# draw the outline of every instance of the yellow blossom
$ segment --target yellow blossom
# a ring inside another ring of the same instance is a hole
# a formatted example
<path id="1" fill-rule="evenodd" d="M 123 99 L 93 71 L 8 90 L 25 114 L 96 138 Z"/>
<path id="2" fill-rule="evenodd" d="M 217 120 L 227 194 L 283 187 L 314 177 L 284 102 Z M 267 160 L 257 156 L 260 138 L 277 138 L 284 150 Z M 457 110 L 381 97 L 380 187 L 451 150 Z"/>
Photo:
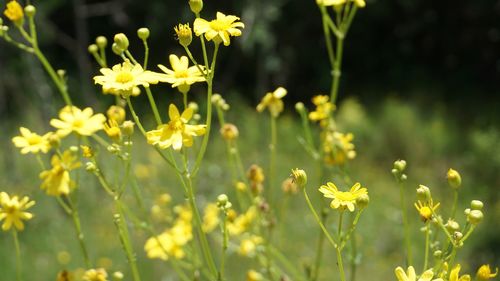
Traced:
<path id="1" fill-rule="evenodd" d="M 114 105 L 113 105 L 109 107 L 109 108 L 106 112 L 107 118 L 115 121 L 116 123 L 121 124 L 122 124 L 125 119 L 125 117 L 126 113 L 124 108 L 120 106 Z"/>
<path id="2" fill-rule="evenodd" d="M 244 24 L 241 22 L 237 22 L 240 18 L 233 15 L 229 15 L 227 16 L 220 12 L 217 12 L 215 19 L 210 22 L 206 20 L 201 18 L 197 18 L 194 22 L 194 26 L 193 28 L 196 35 L 197 36 L 204 34 L 206 39 L 209 41 L 213 40 L 217 44 L 221 42 L 227 47 L 230 43 L 230 36 L 241 36 L 242 32 L 239 28 L 244 28 Z"/>
<path id="3" fill-rule="evenodd" d="M 253 222 L 257 215 L 257 210 L 255 206 L 251 206 L 245 213 L 237 217 L 232 221 L 229 221 L 227 227 L 229 234 L 236 236 L 248 230 Z"/>
<path id="4" fill-rule="evenodd" d="M 17 24 L 22 24 L 24 19 L 24 14 L 22 6 L 16 1 L 15 0 L 7 3 L 6 10 L 5 8 L 4 14 L 8 19 Z"/>
<path id="5" fill-rule="evenodd" d="M 437 281 L 444 281 L 440 278 L 436 279 L 431 279 L 434 275 L 432 269 L 430 269 L 426 271 L 417 279 L 417 278 L 414 267 L 413 266 L 409 266 L 407 272 L 405 272 L 403 268 L 399 267 L 398 266 L 395 270 L 395 274 L 398 280 L 399 281 L 432 281 L 430 280 Z"/>
<path id="6" fill-rule="evenodd" d="M 273 117 L 276 117 L 283 111 L 284 107 L 283 101 L 281 99 L 287 94 L 287 90 L 286 89 L 282 87 L 278 87 L 274 92 L 270 92 L 266 94 L 256 108 L 258 112 L 261 112 L 268 108 L 270 112 Z"/>
<path id="7" fill-rule="evenodd" d="M 250 186 L 251 190 L 254 195 L 257 195 L 261 193 L 263 189 L 263 183 L 265 178 L 263 170 L 260 166 L 253 164 L 253 166 L 252 164 L 247 172 L 247 176 L 250 182 Z"/>
<path id="8" fill-rule="evenodd" d="M 253 235 L 250 237 L 242 240 L 238 251 L 239 254 L 246 257 L 254 257 L 258 246 L 263 243 L 263 237 Z"/>
<path id="9" fill-rule="evenodd" d="M 26 196 L 21 199 L 17 196 L 10 197 L 7 193 L 1 191 L 0 196 L 0 221 L 3 221 L 2 228 L 3 231 L 9 231 L 13 225 L 16 230 L 20 231 L 24 230 L 23 220 L 28 220 L 32 219 L 33 215 L 25 211 L 34 205 L 35 205 L 35 201 L 30 201 L 30 199 Z"/>
<path id="10" fill-rule="evenodd" d="M 320 121 L 321 126 L 323 126 L 327 125 L 325 121 L 330 117 L 332 111 L 335 110 L 335 105 L 330 102 L 329 101 L 329 97 L 325 95 L 317 95 L 312 98 L 312 102 L 316 107 L 315 111 L 311 111 L 308 116 L 311 121 Z"/>
<path id="11" fill-rule="evenodd" d="M 115 142 L 120 142 L 122 134 L 121 135 L 121 130 L 118 124 L 115 120 L 111 119 L 109 119 L 104 125 L 104 130 L 108 136 L 109 137 Z"/>
<path id="12" fill-rule="evenodd" d="M 356 201 L 360 196 L 368 194 L 366 188 L 361 187 L 361 184 L 359 183 L 354 184 L 349 191 L 343 192 L 345 191 L 339 191 L 337 187 L 332 182 L 328 182 L 326 185 L 322 185 L 319 189 L 320 192 L 323 193 L 324 197 L 333 199 L 331 203 L 330 202 L 330 207 L 336 209 L 344 210 L 347 208 L 352 213 L 355 209 Z"/>
<path id="13" fill-rule="evenodd" d="M 88 107 L 82 110 L 74 106 L 65 106 L 59 113 L 59 119 L 53 119 L 49 122 L 53 127 L 58 128 L 57 133 L 60 137 L 64 137 L 73 132 L 83 136 L 89 136 L 102 129 L 103 129 L 103 124 L 106 120 L 105 116 L 100 113 L 94 115 L 92 108 Z"/>
<path id="14" fill-rule="evenodd" d="M 49 136 L 53 133 L 47 133 L 42 136 L 30 131 L 29 129 L 22 127 L 20 129 L 21 136 L 17 136 L 12 139 L 12 141 L 16 147 L 21 148 L 21 154 L 31 153 L 35 154 L 39 152 L 46 153 L 50 150 Z"/>
<path id="15" fill-rule="evenodd" d="M 435 206 L 431 198 L 428 202 L 424 203 L 423 203 L 419 200 L 418 202 L 414 204 L 421 217 L 422 221 L 426 222 L 431 219 L 433 214 L 440 205 L 438 202 Z"/>
<path id="16" fill-rule="evenodd" d="M 185 47 L 189 46 L 191 44 L 192 40 L 192 31 L 188 24 L 179 24 L 178 26 L 174 27 L 174 30 L 176 34 L 180 44 Z"/>
<path id="17" fill-rule="evenodd" d="M 348 1 L 346 0 L 316 0 L 316 1 L 318 5 L 327 6 L 339 6 L 344 4 Z"/>
<path id="18" fill-rule="evenodd" d="M 83 274 L 82 280 L 87 281 L 105 281 L 109 280 L 107 278 L 108 276 L 106 270 L 102 268 L 97 268 L 99 269 L 92 269 L 85 271 L 84 276 Z"/>
<path id="19" fill-rule="evenodd" d="M 336 165 L 343 165 L 348 160 L 353 160 L 356 156 L 355 147 L 352 141 L 354 139 L 354 135 L 350 133 L 345 134 L 338 132 L 323 132 L 323 145 L 324 159 L 327 164 Z"/>
<path id="20" fill-rule="evenodd" d="M 181 115 L 174 104 L 170 104 L 169 109 L 169 113 L 170 121 L 166 124 L 160 125 L 157 130 L 148 131 L 146 135 L 149 144 L 158 145 L 162 150 L 172 146 L 174 150 L 180 150 L 182 146 L 189 147 L 193 146 L 193 136 L 200 136 L 204 134 L 206 125 L 191 125 L 187 123 L 193 117 L 193 111 L 191 108 L 187 108 Z"/>
<path id="21" fill-rule="evenodd" d="M 250 270 L 247 272 L 246 281 L 260 281 L 264 280 L 264 276 L 260 273 L 254 270 Z"/>
<path id="22" fill-rule="evenodd" d="M 212 203 L 206 206 L 204 212 L 203 223 L 202 228 L 205 233 L 208 233 L 214 230 L 219 223 L 219 208 L 216 204 Z"/>
<path id="23" fill-rule="evenodd" d="M 158 74 L 159 81 L 168 83 L 172 84 L 172 88 L 177 87 L 180 92 L 185 93 L 189 91 L 191 85 L 197 82 L 201 82 L 205 81 L 204 75 L 197 66 L 193 66 L 189 67 L 189 61 L 187 56 L 181 56 L 180 58 L 173 54 L 169 55 L 169 59 L 172 69 L 170 69 L 159 63 L 158 67 L 167 74 Z M 205 68 L 201 67 L 202 71 Z"/>
<path id="24" fill-rule="evenodd" d="M 128 96 L 133 95 L 134 88 L 140 86 L 149 87 L 150 84 L 157 84 L 159 74 L 151 71 L 144 70 L 140 64 L 133 64 L 128 60 L 120 64 L 114 65 L 112 69 L 106 68 L 101 68 L 100 71 L 103 75 L 94 77 L 94 83 L 102 85 L 103 93 L 106 94 L 111 94 L 123 96 Z"/>
<path id="25" fill-rule="evenodd" d="M 458 264 L 450 271 L 449 281 L 470 281 L 471 279 L 470 275 L 465 275 L 459 276 L 459 273 L 461 268 L 460 264 Z"/>
<path id="26" fill-rule="evenodd" d="M 496 268 L 495 273 L 492 273 L 490 266 L 485 264 L 486 265 L 482 265 L 478 270 L 476 274 L 476 277 L 478 281 L 486 281 L 492 279 L 498 275 L 498 268 Z"/>
<path id="27" fill-rule="evenodd" d="M 44 171 L 40 173 L 40 177 L 43 181 L 41 185 L 41 189 L 46 191 L 47 195 L 56 196 L 65 195 L 69 194 L 75 183 L 71 180 L 70 175 L 70 171 L 79 167 L 80 167 L 81 163 L 76 161 L 77 157 L 73 153 L 69 151 L 65 151 L 61 157 L 56 154 L 52 157 L 51 161 L 52 169 Z"/>

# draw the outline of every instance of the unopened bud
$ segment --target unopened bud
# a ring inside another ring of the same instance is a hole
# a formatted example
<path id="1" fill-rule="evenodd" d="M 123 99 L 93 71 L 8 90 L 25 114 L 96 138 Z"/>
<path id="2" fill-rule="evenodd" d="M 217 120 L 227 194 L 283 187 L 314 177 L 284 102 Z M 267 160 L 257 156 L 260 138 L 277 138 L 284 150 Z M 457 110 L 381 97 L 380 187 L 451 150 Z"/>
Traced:
<path id="1" fill-rule="evenodd" d="M 97 170 L 97 169 L 96 165 L 92 162 L 87 162 L 85 165 L 85 167 L 86 171 L 91 172 L 93 172 Z"/>
<path id="2" fill-rule="evenodd" d="M 121 272 L 117 271 L 118 272 L 114 272 L 113 275 L 113 279 L 114 281 L 118 281 L 123 280 L 124 276 L 125 275 Z"/>
<path id="3" fill-rule="evenodd" d="M 98 36 L 96 39 L 96 45 L 100 48 L 102 49 L 106 47 L 108 43 L 108 41 L 106 37 L 102 36 Z"/>
<path id="4" fill-rule="evenodd" d="M 442 251 L 440 250 L 436 250 L 435 252 L 434 250 L 433 256 L 436 258 L 440 258 L 442 255 Z"/>
<path id="5" fill-rule="evenodd" d="M 214 104 L 218 104 L 218 103 L 222 98 L 222 96 L 221 95 L 216 93 L 217 94 L 213 94 L 211 100 L 212 103 Z"/>
<path id="6" fill-rule="evenodd" d="M 292 169 L 292 177 L 295 183 L 300 187 L 305 187 L 307 183 L 307 175 L 305 171 L 301 169 L 295 168 L 297 169 Z"/>
<path id="7" fill-rule="evenodd" d="M 235 139 L 239 136 L 239 132 L 237 127 L 235 125 L 228 123 L 227 123 L 220 129 L 220 133 L 225 140 L 227 141 L 231 141 Z"/>
<path id="8" fill-rule="evenodd" d="M 235 186 L 237 190 L 242 192 L 246 190 L 247 188 L 246 184 L 244 182 L 238 181 L 240 182 L 237 182 Z"/>
<path id="9" fill-rule="evenodd" d="M 111 106 L 110 106 L 106 112 L 107 118 L 113 120 L 118 124 L 122 124 L 125 118 L 126 113 L 124 108 L 120 106 L 113 105 Z"/>
<path id="10" fill-rule="evenodd" d="M 295 108 L 297 112 L 302 112 L 305 108 L 304 104 L 302 102 L 298 102 L 295 104 Z"/>
<path id="11" fill-rule="evenodd" d="M 461 177 L 459 173 L 457 171 L 450 168 L 447 173 L 447 178 L 449 185 L 453 188 L 459 188 L 461 184 Z"/>
<path id="12" fill-rule="evenodd" d="M 467 216 L 470 214 L 471 210 L 470 208 L 466 208 L 464 211 L 464 214 Z"/>
<path id="13" fill-rule="evenodd" d="M 188 104 L 188 108 L 190 108 L 194 111 L 192 112 L 197 112 L 199 109 L 199 107 L 197 103 L 195 102 L 189 102 Z"/>
<path id="14" fill-rule="evenodd" d="M 361 194 L 356 200 L 356 207 L 357 205 L 360 209 L 364 209 L 368 204 L 370 200 L 368 194 Z"/>
<path id="15" fill-rule="evenodd" d="M 125 120 L 122 125 L 123 131 L 124 134 L 128 136 L 129 136 L 133 135 L 134 131 L 134 127 L 135 123 L 129 120 Z"/>
<path id="16" fill-rule="evenodd" d="M 460 241 L 463 237 L 463 233 L 458 231 L 456 231 L 453 233 L 453 237 L 456 241 Z"/>
<path id="17" fill-rule="evenodd" d="M 150 34 L 150 30 L 148 28 L 142 27 L 144 28 L 139 28 L 137 31 L 137 33 L 138 37 L 142 40 L 147 40 L 149 38 Z"/>
<path id="18" fill-rule="evenodd" d="M 417 187 L 417 199 L 424 202 L 429 200 L 431 198 L 431 194 L 430 189 L 426 186 L 422 185 L 419 185 L 418 189 Z"/>
<path id="19" fill-rule="evenodd" d="M 180 45 L 184 46 L 182 47 L 187 47 L 191 44 L 192 40 L 192 31 L 188 24 L 178 24 L 180 25 L 173 27 Z"/>
<path id="20" fill-rule="evenodd" d="M 405 160 L 398 160 L 394 162 L 394 169 L 395 169 L 400 172 L 403 172 L 405 169 L 407 164 Z"/>
<path id="21" fill-rule="evenodd" d="M 98 51 L 98 46 L 96 44 L 92 44 L 88 46 L 88 52 L 92 54 L 97 53 Z"/>
<path id="22" fill-rule="evenodd" d="M 66 71 L 63 69 L 58 69 L 57 71 L 57 75 L 62 79 L 64 79 L 66 75 Z"/>
<path id="23" fill-rule="evenodd" d="M 36 13 L 36 8 L 32 5 L 27 5 L 24 9 L 24 13 L 25 13 L 27 17 L 33 17 Z"/>
<path id="24" fill-rule="evenodd" d="M 78 152 L 79 148 L 76 146 L 70 146 L 69 149 L 69 151 L 74 152 L 72 153 Z"/>
<path id="25" fill-rule="evenodd" d="M 471 203 L 471 209 L 476 210 L 482 210 L 482 209 L 484 205 L 482 201 L 478 200 L 472 200 Z"/>
<path id="26" fill-rule="evenodd" d="M 455 221 L 451 219 L 449 219 L 445 226 L 448 231 L 451 232 L 459 230 L 460 227 L 459 224 Z"/>
<path id="27" fill-rule="evenodd" d="M 115 54 L 120 56 L 125 50 L 119 47 L 120 46 L 116 43 L 113 43 L 112 46 L 112 50 L 114 54 L 115 52 Z"/>
<path id="28" fill-rule="evenodd" d="M 203 8 L 203 1 L 201 0 L 189 0 L 189 5 L 192 12 L 196 14 L 200 13 Z"/>
<path id="29" fill-rule="evenodd" d="M 471 210 L 467 218 L 470 223 L 474 225 L 476 225 L 482 221 L 484 217 L 483 212 L 479 210 Z"/>
<path id="30" fill-rule="evenodd" d="M 114 36 L 114 42 L 120 49 L 124 50 L 124 51 L 128 49 L 129 45 L 129 41 L 127 37 L 124 33 L 119 33 Z"/>

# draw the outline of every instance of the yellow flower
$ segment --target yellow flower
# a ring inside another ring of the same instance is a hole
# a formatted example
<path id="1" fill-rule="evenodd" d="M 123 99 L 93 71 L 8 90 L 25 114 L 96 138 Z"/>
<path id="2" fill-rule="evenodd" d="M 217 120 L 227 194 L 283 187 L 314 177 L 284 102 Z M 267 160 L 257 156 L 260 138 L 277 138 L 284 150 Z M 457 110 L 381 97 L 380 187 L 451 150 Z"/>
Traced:
<path id="1" fill-rule="evenodd" d="M 15 0 L 7 3 L 6 10 L 5 8 L 4 14 L 8 19 L 17 24 L 22 24 L 22 23 L 24 19 L 24 14 L 22 6 L 16 1 Z"/>
<path id="2" fill-rule="evenodd" d="M 238 251 L 239 254 L 246 257 L 254 257 L 258 246 L 263 243 L 263 237 L 253 235 L 250 237 L 242 240 Z"/>
<path id="3" fill-rule="evenodd" d="M 111 119 L 109 119 L 104 125 L 104 130 L 108 136 L 109 137 L 115 142 L 117 143 L 120 142 L 122 134 L 121 135 L 121 130 L 118 124 L 115 120 Z"/>
<path id="4" fill-rule="evenodd" d="M 178 109 L 174 104 L 170 104 L 169 109 L 169 113 L 170 121 L 166 124 L 160 125 L 157 130 L 148 131 L 146 135 L 149 144 L 158 145 L 162 150 L 172 146 L 174 150 L 180 150 L 182 146 L 191 147 L 193 144 L 193 136 L 200 136 L 204 134 L 206 125 L 189 125 L 188 122 L 193 116 L 193 109 L 187 108 L 180 116 Z"/>
<path id="5" fill-rule="evenodd" d="M 52 169 L 44 171 L 40 173 L 40 177 L 43 181 L 41 185 L 41 189 L 46 191 L 47 195 L 56 196 L 65 195 L 69 194 L 75 183 L 71 180 L 70 175 L 70 171 L 80 167 L 81 163 L 76 161 L 77 157 L 73 153 L 69 151 L 65 151 L 61 158 L 57 154 L 52 157 L 51 161 Z"/>
<path id="6" fill-rule="evenodd" d="M 244 24 L 241 22 L 237 22 L 240 18 L 233 15 L 229 15 L 227 16 L 220 12 L 217 12 L 215 19 L 210 22 L 206 20 L 201 18 L 197 18 L 194 22 L 194 26 L 193 28 L 196 36 L 201 36 L 199 35 L 205 34 L 205 38 L 209 41 L 213 40 L 217 44 L 221 42 L 227 47 L 230 43 L 230 36 L 241 36 L 242 32 L 239 28 L 244 28 Z"/>
<path id="7" fill-rule="evenodd" d="M 110 106 L 106 112 L 107 118 L 116 121 L 116 123 L 121 124 L 123 123 L 125 119 L 126 113 L 124 108 L 120 106 L 119 106 L 114 105 Z"/>
<path id="8" fill-rule="evenodd" d="M 150 84 L 158 84 L 158 73 L 144 70 L 141 65 L 137 64 L 133 65 L 130 61 L 126 61 L 121 64 L 114 65 L 112 69 L 106 68 L 101 68 L 100 71 L 103 75 L 94 77 L 94 83 L 102 85 L 103 93 L 106 94 L 111 94 L 125 96 L 133 95 L 134 88 L 140 86 L 149 87 Z"/>
<path id="9" fill-rule="evenodd" d="M 498 275 L 498 269 L 497 267 L 495 273 L 492 273 L 490 267 L 491 266 L 484 264 L 486 265 L 482 265 L 478 270 L 476 274 L 476 277 L 478 281 L 486 281 L 492 279 Z"/>
<path id="10" fill-rule="evenodd" d="M 354 139 L 354 135 L 350 133 L 345 134 L 338 132 L 323 132 L 323 150 L 325 155 L 324 159 L 327 164 L 336 165 L 343 165 L 348 160 L 353 160 L 356 156 L 355 147 L 352 141 Z"/>
<path id="11" fill-rule="evenodd" d="M 219 223 L 219 209 L 216 204 L 212 203 L 206 206 L 204 212 L 203 223 L 202 228 L 205 233 L 208 233 L 214 230 Z"/>
<path id="12" fill-rule="evenodd" d="M 440 205 L 438 202 L 435 206 L 431 198 L 428 202 L 424 203 L 423 203 L 419 200 L 414 205 L 419 213 L 422 220 L 422 221 L 426 222 L 431 219 L 433 214 Z"/>
<path id="13" fill-rule="evenodd" d="M 171 63 L 172 70 L 160 64 L 158 67 L 167 74 L 158 74 L 159 81 L 168 83 L 172 84 L 172 88 L 177 87 L 180 92 L 187 93 L 189 90 L 191 85 L 197 82 L 201 82 L 205 81 L 205 78 L 197 66 L 193 66 L 189 67 L 189 61 L 187 56 L 181 56 L 180 58 L 173 54 L 169 56 L 170 65 Z"/>
<path id="14" fill-rule="evenodd" d="M 82 278 L 85 281 L 105 281 L 109 280 L 107 278 L 108 276 L 106 270 L 102 268 L 98 268 L 100 269 L 92 269 L 85 271 L 85 272 Z"/>
<path id="15" fill-rule="evenodd" d="M 331 114 L 332 111 L 335 110 L 335 105 L 330 102 L 329 101 L 329 97 L 325 95 L 317 95 L 312 98 L 312 103 L 316 106 L 316 110 L 309 113 L 309 119 L 312 121 L 320 121 L 321 126 L 325 126 L 326 124 L 325 120 L 329 118 Z"/>
<path id="16" fill-rule="evenodd" d="M 327 6 L 337 6 L 345 4 L 348 1 L 344 0 L 316 0 L 316 1 L 318 5 Z"/>
<path id="17" fill-rule="evenodd" d="M 180 44 L 185 47 L 189 46 L 191 44 L 192 40 L 192 31 L 188 24 L 179 24 L 178 26 L 174 27 L 174 30 L 176 34 Z"/>
<path id="18" fill-rule="evenodd" d="M 460 264 L 458 264 L 450 271 L 449 281 L 470 281 L 471 279 L 470 275 L 464 275 L 460 277 L 459 274 L 459 272 L 461 268 Z"/>
<path id="19" fill-rule="evenodd" d="M 344 210 L 347 208 L 352 213 L 355 209 L 356 201 L 360 196 L 368 194 L 366 188 L 361 187 L 361 184 L 359 183 L 354 184 L 349 191 L 343 192 L 345 191 L 339 191 L 337 187 L 331 182 L 329 182 L 325 185 L 322 185 L 319 189 L 320 192 L 323 193 L 324 197 L 333 199 L 330 205 L 331 208 L 336 209 Z"/>
<path id="20" fill-rule="evenodd" d="M 232 235 L 236 236 L 248 230 L 256 216 L 257 216 L 257 210 L 255 206 L 251 206 L 245 213 L 235 218 L 234 221 L 229 221 L 227 228 L 230 235 Z"/>
<path id="21" fill-rule="evenodd" d="M 33 215 L 25 211 L 34 205 L 35 205 L 35 201 L 30 201 L 30 199 L 26 196 L 21 199 L 17 196 L 10 197 L 7 193 L 1 191 L 0 196 L 0 221 L 4 220 L 2 226 L 2 230 L 9 231 L 13 224 L 17 231 L 22 231 L 24 228 L 23 220 L 28 220 L 32 219 Z"/>
<path id="22" fill-rule="evenodd" d="M 249 270 L 247 273 L 246 281 L 260 281 L 264 280 L 264 278 L 262 274 L 254 270 Z"/>
<path id="23" fill-rule="evenodd" d="M 103 129 L 103 124 L 106 120 L 105 116 L 100 113 L 94 115 L 92 108 L 88 107 L 82 110 L 74 106 L 65 106 L 59 113 L 59 119 L 53 119 L 49 122 L 53 127 L 58 128 L 57 133 L 60 137 L 64 137 L 73 132 L 83 136 L 89 136 L 93 134 L 98 131 Z"/>
<path id="24" fill-rule="evenodd" d="M 415 270 L 413 266 L 409 266 L 406 274 L 404 270 L 404 269 L 398 266 L 395 270 L 395 274 L 398 280 L 399 281 L 430 281 L 434 275 L 432 269 L 425 271 L 417 280 Z M 434 281 L 444 281 L 440 278 L 436 279 L 432 280 Z"/>
<path id="25" fill-rule="evenodd" d="M 274 92 L 270 92 L 265 95 L 261 101 L 257 106 L 257 111 L 260 112 L 264 111 L 266 107 L 269 108 L 270 113 L 273 117 L 277 117 L 283 110 L 284 106 L 283 102 L 281 99 L 287 94 L 287 90 L 286 89 L 282 87 L 278 87 Z"/>
<path id="26" fill-rule="evenodd" d="M 30 131 L 29 129 L 22 127 L 20 129 L 21 136 L 17 136 L 12 139 L 12 141 L 16 147 L 21 148 L 21 154 L 31 153 L 35 154 L 39 152 L 46 153 L 50 150 L 49 136 L 53 133 L 47 133 L 42 136 Z"/>

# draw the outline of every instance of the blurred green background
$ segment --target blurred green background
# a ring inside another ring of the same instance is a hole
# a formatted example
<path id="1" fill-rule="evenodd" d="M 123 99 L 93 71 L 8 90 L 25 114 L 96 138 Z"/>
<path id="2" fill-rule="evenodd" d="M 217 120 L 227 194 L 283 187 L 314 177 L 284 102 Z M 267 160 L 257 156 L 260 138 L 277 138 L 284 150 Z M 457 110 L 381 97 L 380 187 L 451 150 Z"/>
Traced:
<path id="1" fill-rule="evenodd" d="M 450 166 L 461 172 L 463 180 L 459 210 L 466 208 L 472 198 L 485 201 L 485 219 L 459 256 L 465 270 L 471 273 L 482 263 L 500 264 L 500 231 L 495 227 L 500 218 L 500 110 L 500 29 L 499 24 L 500 2 L 491 0 L 448 4 L 431 1 L 392 0 L 388 1 L 367 1 L 367 7 L 358 13 L 346 42 L 338 119 L 340 128 L 355 133 L 357 157 L 349 167 L 351 177 L 369 188 L 371 202 L 360 223 L 360 245 L 363 254 L 359 277 L 380 280 L 394 280 L 393 269 L 403 263 L 398 190 L 390 172 L 394 160 L 401 158 L 408 160 L 408 193 L 410 198 L 418 184 L 428 185 L 447 211 L 450 207 L 451 194 L 444 175 Z M 300 100 L 309 106 L 312 95 L 327 92 L 330 78 L 319 13 L 314 1 L 248 0 L 206 2 L 203 16 L 213 18 L 216 10 L 241 16 L 246 25 L 243 36 L 234 40 L 230 47 L 221 50 L 214 91 L 221 93 L 232 107 L 227 119 L 240 128 L 240 144 L 246 167 L 255 162 L 266 167 L 268 139 L 267 116 L 256 114 L 253 108 L 264 93 L 282 85 L 289 90 L 285 114 L 279 119 L 278 179 L 286 179 L 291 168 L 302 167 L 314 176 L 314 166 L 297 141 L 302 129 L 292 104 Z M 10 142 L 21 124 L 41 132 L 49 129 L 48 120 L 57 114 L 62 102 L 37 60 L 0 41 L 0 143 L 0 189 L 32 196 L 38 203 L 33 209 L 36 216 L 21 235 L 26 280 L 52 280 L 61 268 L 75 269 L 82 265 L 70 220 L 56 204 L 39 190 L 38 167 L 33 157 L 20 155 Z M 90 79 L 99 71 L 86 49 L 96 36 L 103 35 L 111 39 L 115 33 L 124 32 L 129 36 L 134 54 L 142 58 L 141 42 L 135 36 L 137 27 L 150 27 L 151 63 L 168 64 L 169 53 L 184 54 L 174 38 L 173 26 L 180 22 L 193 22 L 186 1 L 118 1 L 46 0 L 33 2 L 38 8 L 37 18 L 42 48 L 55 67 L 67 69 L 72 97 L 81 105 L 91 105 L 102 111 L 113 102 L 112 97 L 104 97 Z M 112 258 L 112 269 L 128 272 L 112 223 L 112 201 L 105 197 L 92 178 L 87 177 L 89 192 L 82 192 L 81 205 L 83 223 L 94 259 Z M 300 195 L 292 199 L 286 223 L 287 235 L 280 236 L 279 245 L 300 267 L 313 261 L 318 230 Z M 232 195 L 227 164 L 224 160 L 225 150 L 216 125 L 200 182 L 201 206 L 224 191 Z M 173 193 L 176 204 L 183 201 L 182 194 L 166 167 L 145 148 L 144 141 L 137 139 L 137 159 L 152 175 L 141 182 L 150 206 L 159 192 Z M 136 230 L 135 245 L 145 279 L 158 280 L 172 271 L 161 262 L 145 260 L 142 245 L 148 234 Z M 0 280 L 10 280 L 14 275 L 14 258 L 11 236 L 0 234 Z M 166 85 L 152 89 L 163 108 L 180 95 Z M 334 253 L 327 253 L 321 280 L 330 280 L 336 275 Z M 245 262 L 234 253 L 230 266 L 233 279 L 243 280 Z M 415 251 L 424 245 L 416 211 L 411 210 Z M 73 253 L 69 264 L 59 264 L 57 254 L 63 250 Z M 203 104 L 203 87 L 195 86 L 192 96 Z M 311 195 L 320 183 L 312 176 L 310 181 Z M 141 95 L 133 101 L 146 106 L 147 99 Z M 120 61 L 109 52 L 110 63 Z"/>

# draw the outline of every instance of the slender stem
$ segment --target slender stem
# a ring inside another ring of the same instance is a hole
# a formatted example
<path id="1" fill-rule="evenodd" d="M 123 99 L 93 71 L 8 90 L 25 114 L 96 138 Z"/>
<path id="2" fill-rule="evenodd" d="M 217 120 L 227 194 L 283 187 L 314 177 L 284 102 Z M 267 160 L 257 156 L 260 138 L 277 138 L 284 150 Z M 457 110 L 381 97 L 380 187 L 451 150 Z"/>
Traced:
<path id="1" fill-rule="evenodd" d="M 303 189 L 304 196 L 309 207 L 315 218 L 317 222 L 320 226 L 328 240 L 334 248 L 338 249 L 338 245 L 337 244 L 328 231 L 319 217 L 312 204 L 310 200 L 305 187 Z"/>
<path id="2" fill-rule="evenodd" d="M 3 37 L 5 40 L 7 42 L 22 50 L 32 54 L 34 53 L 34 49 L 22 43 L 15 41 L 6 33 L 4 33 Z"/>
<path id="3" fill-rule="evenodd" d="M 150 88 L 149 87 L 145 87 L 146 93 L 151 107 L 157 123 L 157 125 L 161 125 L 162 123 L 162 122 L 157 106 L 153 96 Z"/>
<path id="4" fill-rule="evenodd" d="M 424 261 L 423 268 L 422 272 L 424 272 L 426 269 L 427 271 L 428 260 L 430 244 L 430 227 L 429 223 L 426 224 L 425 237 L 425 248 Z"/>
<path id="5" fill-rule="evenodd" d="M 22 281 L 22 263 L 21 256 L 20 247 L 17 230 L 14 227 L 12 231 L 15 246 L 16 256 L 17 277 L 17 281 Z"/>
<path id="6" fill-rule="evenodd" d="M 143 65 L 143 69 L 146 70 L 148 65 L 149 53 L 149 47 L 147 41 L 148 40 L 143 40 L 144 48 L 145 52 Z"/>
<path id="7" fill-rule="evenodd" d="M 334 57 L 333 47 L 331 41 L 330 30 L 328 26 L 328 21 L 331 20 L 327 12 L 326 7 L 322 6 L 320 6 L 320 8 L 322 15 L 323 31 L 324 33 L 327 50 L 328 56 L 330 63 L 331 67 L 333 68 L 335 60 Z"/>
<path id="8" fill-rule="evenodd" d="M 344 270 L 342 257 L 341 250 L 340 248 L 336 248 L 337 257 L 337 261 L 339 269 L 339 273 L 341 281 L 345 281 L 345 275 Z"/>
<path id="9" fill-rule="evenodd" d="M 289 273 L 293 274 L 293 280 L 305 280 L 304 276 L 303 275 L 300 271 L 298 271 L 296 266 L 291 263 L 287 257 L 276 248 L 275 248 L 271 246 L 269 248 L 271 254 L 278 260 L 279 260 L 288 271 Z"/>
<path id="10" fill-rule="evenodd" d="M 207 81 L 208 86 L 207 95 L 207 107 L 206 126 L 206 130 L 205 135 L 203 139 L 201 147 L 199 152 L 192 172 L 192 176 L 195 177 L 198 171 L 204 156 L 207 146 L 209 138 L 211 126 L 212 112 L 212 105 L 211 101 L 212 95 L 213 79 L 215 71 L 217 55 L 219 48 L 219 44 L 215 44 L 215 47 L 210 69 L 209 75 L 209 79 Z"/>
<path id="11" fill-rule="evenodd" d="M 81 229 L 81 224 L 79 216 L 78 211 L 73 201 L 70 196 L 66 197 L 69 203 L 69 205 L 71 209 L 71 214 L 74 225 L 79 243 L 80 249 L 82 253 L 84 259 L 85 265 L 88 268 L 92 268 L 87 249 L 84 239 L 84 235 Z"/>
<path id="12" fill-rule="evenodd" d="M 406 245 L 407 259 L 406 261 L 408 266 L 413 264 L 412 262 L 411 241 L 410 233 L 409 228 L 409 224 L 407 214 L 406 202 L 405 198 L 404 187 L 403 183 L 399 182 L 400 194 L 400 200 L 404 229 L 404 240 Z"/>
<path id="13" fill-rule="evenodd" d="M 334 67 L 332 73 L 333 77 L 331 91 L 330 99 L 333 104 L 336 104 L 336 100 L 337 100 L 340 81 L 341 73 L 341 68 L 343 49 L 343 35 L 341 36 L 337 36 L 336 52 L 335 59 Z"/>
<path id="14" fill-rule="evenodd" d="M 128 50 L 125 50 L 124 54 L 131 60 L 133 64 L 139 64 Z"/>
<path id="15" fill-rule="evenodd" d="M 198 64 L 198 63 L 194 58 L 188 47 L 184 46 L 184 48 L 188 56 L 193 64 L 197 67 L 201 74 L 203 74 L 206 79 L 208 78 L 208 73 L 209 72 L 205 73 L 209 70 L 207 68 L 206 71 L 203 70 L 202 66 Z"/>
<path id="16" fill-rule="evenodd" d="M 226 256 L 226 252 L 228 248 L 228 241 L 227 220 L 227 211 L 225 210 L 223 211 L 222 230 L 222 250 L 220 266 L 218 277 L 218 280 L 220 281 L 224 280 L 225 260 Z"/>
<path id="17" fill-rule="evenodd" d="M 338 237 L 339 241 L 342 241 L 342 233 L 343 219 L 344 215 L 343 217 L 344 211 L 342 210 L 340 210 L 339 213 L 338 231 Z"/>
<path id="18" fill-rule="evenodd" d="M 128 262 L 131 268 L 133 279 L 135 281 L 139 281 L 141 280 L 139 272 L 137 267 L 135 254 L 133 253 L 133 249 L 130 242 L 130 239 L 125 217 L 123 212 L 122 201 L 117 197 L 115 197 L 115 203 L 118 213 L 119 214 L 115 214 L 115 223 L 118 230 L 121 242 L 127 257 Z"/>
<path id="19" fill-rule="evenodd" d="M 184 110 L 186 110 L 188 106 L 187 92 L 182 92 L 183 98 L 183 102 Z"/>
<path id="20" fill-rule="evenodd" d="M 202 48 L 203 57 L 206 70 L 207 68 L 208 70 L 208 58 L 205 43 L 205 38 L 202 36 L 200 36 L 200 40 Z M 200 14 L 198 13 L 196 13 L 196 18 L 200 18 Z M 210 69 L 210 73 L 212 70 L 213 69 Z M 213 78 L 213 73 L 212 76 Z M 216 45 L 218 45 L 217 43 Z M 209 73 L 208 75 L 210 75 Z"/>

